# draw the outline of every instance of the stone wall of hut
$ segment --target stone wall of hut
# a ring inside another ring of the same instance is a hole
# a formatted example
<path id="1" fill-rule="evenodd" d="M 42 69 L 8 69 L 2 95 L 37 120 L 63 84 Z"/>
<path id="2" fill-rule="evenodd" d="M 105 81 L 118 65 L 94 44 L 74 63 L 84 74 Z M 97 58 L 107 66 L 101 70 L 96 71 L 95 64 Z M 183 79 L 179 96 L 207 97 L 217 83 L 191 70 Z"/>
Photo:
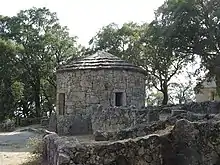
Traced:
<path id="1" fill-rule="evenodd" d="M 87 109 L 93 105 L 100 104 L 105 108 L 115 106 L 115 93 L 119 92 L 123 92 L 123 106 L 130 106 L 132 105 L 138 108 L 144 107 L 145 101 L 145 77 L 142 73 L 130 71 L 122 70 L 118 70 L 103 69 L 99 70 L 77 70 L 61 72 L 57 73 L 57 113 L 60 114 L 60 109 L 62 110 L 61 106 L 63 106 L 63 113 L 68 115 L 77 113 L 78 111 L 82 111 Z M 64 100 L 64 103 L 60 102 L 59 94 L 63 94 L 64 98 L 60 98 Z"/>

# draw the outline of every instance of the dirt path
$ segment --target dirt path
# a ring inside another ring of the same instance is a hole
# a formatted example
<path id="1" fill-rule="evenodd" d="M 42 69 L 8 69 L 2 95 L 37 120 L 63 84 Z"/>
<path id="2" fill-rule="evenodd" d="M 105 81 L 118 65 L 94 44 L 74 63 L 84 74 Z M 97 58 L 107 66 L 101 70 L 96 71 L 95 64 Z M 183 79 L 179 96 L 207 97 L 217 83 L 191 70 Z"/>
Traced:
<path id="1" fill-rule="evenodd" d="M 27 148 L 27 144 L 30 138 L 38 137 L 38 138 L 42 137 L 42 133 L 44 133 L 44 129 L 37 125 L 33 125 L 35 126 L 24 127 L 16 130 L 17 131 L 12 132 L 2 133 L 0 131 L 0 165 L 30 165 L 25 163 L 27 162 L 31 159 L 32 153 L 31 155 L 32 148 Z M 89 143 L 94 141 L 92 135 L 83 135 L 75 137 L 81 142 L 85 142 Z M 39 163 L 35 164 L 38 165 L 38 164 Z"/>
<path id="2" fill-rule="evenodd" d="M 22 131 L 26 129 L 27 128 L 23 128 L 13 132 L 4 133 L 0 133 L 0 165 L 21 165 L 24 163 L 32 156 L 30 152 L 33 149 L 27 147 L 27 143 L 29 139 L 30 138 L 37 137 L 41 136 L 40 135 L 34 132 L 30 131 Z"/>

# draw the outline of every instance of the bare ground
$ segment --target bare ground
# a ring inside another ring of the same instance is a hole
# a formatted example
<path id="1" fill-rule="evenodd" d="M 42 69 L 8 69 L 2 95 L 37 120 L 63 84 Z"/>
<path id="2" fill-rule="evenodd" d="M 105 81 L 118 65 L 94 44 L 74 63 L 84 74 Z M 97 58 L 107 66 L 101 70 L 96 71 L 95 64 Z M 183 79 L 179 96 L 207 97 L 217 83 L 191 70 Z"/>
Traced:
<path id="1" fill-rule="evenodd" d="M 1 133 L 0 131 L 0 165 L 39 165 L 39 163 L 34 162 L 34 155 L 30 154 L 33 149 L 34 148 L 30 148 L 30 145 L 27 145 L 30 138 L 37 137 L 42 137 L 41 130 L 43 129 L 38 125 L 34 125 L 32 126 L 31 126 L 20 128 L 13 132 Z M 77 139 L 81 142 L 89 142 L 94 141 L 91 135 L 82 135 L 80 136 L 76 136 Z M 33 160 L 33 162 L 30 162 L 30 160 Z"/>
<path id="2" fill-rule="evenodd" d="M 27 145 L 29 138 L 35 137 L 39 137 L 41 135 L 37 133 L 32 131 L 23 131 L 28 129 L 24 128 L 21 128 L 13 132 L 1 133 L 0 134 L 0 165 L 20 165 L 24 164 L 30 160 L 33 155 L 29 152 L 32 151 L 32 148 L 28 147 Z"/>

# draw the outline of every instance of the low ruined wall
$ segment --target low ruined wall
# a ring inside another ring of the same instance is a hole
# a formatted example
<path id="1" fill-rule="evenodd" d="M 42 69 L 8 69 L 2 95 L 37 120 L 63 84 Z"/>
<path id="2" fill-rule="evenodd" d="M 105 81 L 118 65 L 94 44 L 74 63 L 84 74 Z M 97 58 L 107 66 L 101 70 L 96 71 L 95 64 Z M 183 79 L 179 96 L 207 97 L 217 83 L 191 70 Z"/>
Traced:
<path id="1" fill-rule="evenodd" d="M 63 164 L 76 165 L 113 165 L 117 164 L 122 165 L 132 165 L 143 164 L 144 162 L 148 162 L 153 165 L 159 165 L 162 160 L 160 155 L 161 153 L 161 145 L 159 140 L 159 136 L 155 135 L 152 135 L 132 140 L 128 140 L 118 141 L 110 143 L 101 143 L 81 144 L 74 140 L 68 139 L 63 139 L 63 142 L 61 144 L 60 138 L 55 135 L 47 135 L 44 139 L 44 148 L 46 153 L 44 157 L 49 165 L 59 165 Z"/>
<path id="2" fill-rule="evenodd" d="M 193 122 L 183 119 L 177 121 L 173 129 L 163 134 L 153 134 L 133 139 L 130 139 L 112 142 L 100 142 L 85 144 L 87 143 L 80 143 L 75 139 L 65 138 L 61 138 L 56 135 L 47 135 L 44 139 L 44 159 L 47 161 L 48 165 L 60 165 L 64 164 L 69 165 L 101 165 L 99 164 L 108 165 L 164 165 L 194 165 L 198 164 L 209 165 L 220 164 L 220 159 L 218 155 L 220 155 L 220 122 Z"/>
<path id="3" fill-rule="evenodd" d="M 152 111 L 144 109 L 139 110 L 134 108 L 128 107 L 111 107 L 104 109 L 101 107 L 99 107 L 93 110 L 93 114 L 91 115 L 92 121 L 92 127 L 93 131 L 99 130 L 106 131 L 110 131 L 119 130 L 127 128 L 132 127 L 139 124 L 146 124 L 150 122 L 159 120 L 159 115 L 157 111 Z"/>
<path id="4" fill-rule="evenodd" d="M 102 107 L 98 107 L 95 111 L 94 109 L 94 113 L 92 116 L 92 128 L 94 131 L 97 130 L 115 130 L 122 129 L 133 126 L 136 124 L 136 119 L 135 121 L 136 116 L 135 111 L 131 109 L 114 107 L 110 107 L 106 109 L 102 109 Z"/>
<path id="5" fill-rule="evenodd" d="M 186 112 L 188 113 L 183 113 L 173 116 L 169 116 L 165 121 L 161 120 L 154 122 L 146 124 L 138 124 L 133 127 L 128 128 L 119 130 L 111 131 L 100 131 L 102 130 L 95 131 L 93 135 L 96 141 L 110 141 L 121 140 L 130 138 L 134 138 L 151 134 L 158 133 L 158 131 L 163 130 L 168 130 L 172 128 L 178 120 L 183 119 L 187 119 L 188 121 L 195 122 L 201 122 L 219 121 L 220 119 L 220 115 L 208 114 L 198 114 L 190 112 Z"/>
<path id="6" fill-rule="evenodd" d="M 101 106 L 95 106 L 85 111 L 78 112 L 74 114 L 64 115 L 57 115 L 56 118 L 56 130 L 59 135 L 67 135 L 88 134 L 93 133 L 98 130 L 105 131 L 113 131 L 120 130 L 128 128 L 133 127 L 136 125 L 143 124 L 147 124 L 153 121 L 155 121 L 159 120 L 159 115 L 157 111 L 152 111 L 144 109 L 139 110 L 131 107 L 114 107 L 104 108 Z"/>
<path id="7" fill-rule="evenodd" d="M 150 110 L 154 110 L 158 111 L 163 114 L 169 114 L 173 111 L 171 110 L 183 110 L 196 113 L 207 114 L 213 114 L 220 113 L 220 102 L 216 101 L 208 101 L 204 102 L 193 102 L 185 104 L 170 105 L 160 106 L 150 106 L 145 108 L 145 109 Z"/>
<path id="8" fill-rule="evenodd" d="M 123 108 L 119 107 L 112 107 L 104 109 L 99 107 L 100 108 L 94 108 L 92 116 L 92 125 L 93 131 L 98 131 L 96 130 L 105 131 L 115 131 L 133 127 L 136 125 L 143 124 L 148 124 L 154 121 L 162 120 L 166 120 L 168 117 L 172 115 L 173 111 L 183 111 L 202 114 L 215 114 L 220 112 L 220 102 L 213 102 L 209 101 L 207 102 L 197 103 L 195 102 L 182 105 L 170 105 L 164 106 L 150 107 L 146 107 L 142 109 L 138 109 L 130 107 Z"/>
<path id="9" fill-rule="evenodd" d="M 177 121 L 171 133 L 161 139 L 162 150 L 163 164 L 168 165 L 172 164 L 181 165 L 194 165 L 198 164 L 209 165 L 216 165 L 220 163 L 220 159 L 219 155 L 220 151 L 220 140 L 219 142 L 220 134 L 220 122 L 197 122 L 193 123 L 183 119 L 182 119 Z"/>
<path id="10" fill-rule="evenodd" d="M 220 102 L 216 101 L 208 101 L 206 102 L 194 102 L 182 105 L 181 106 L 183 110 L 185 110 L 196 113 L 214 114 L 220 113 Z"/>
<path id="11" fill-rule="evenodd" d="M 116 131 L 125 129 L 137 126 L 141 124 L 149 124 L 155 121 L 161 120 L 165 120 L 173 114 L 173 111 L 179 112 L 183 112 L 183 111 L 202 114 L 215 114 L 220 112 L 220 102 L 204 102 L 202 103 L 191 103 L 183 105 L 172 105 L 153 107 L 146 107 L 142 109 L 137 109 L 134 107 L 114 107 L 104 108 L 101 106 L 97 106 L 95 105 L 83 111 L 76 111 L 74 114 L 64 115 L 65 116 L 59 115 L 56 117 L 57 123 L 56 129 L 59 135 L 70 135 L 94 133 L 98 130 L 103 131 Z"/>

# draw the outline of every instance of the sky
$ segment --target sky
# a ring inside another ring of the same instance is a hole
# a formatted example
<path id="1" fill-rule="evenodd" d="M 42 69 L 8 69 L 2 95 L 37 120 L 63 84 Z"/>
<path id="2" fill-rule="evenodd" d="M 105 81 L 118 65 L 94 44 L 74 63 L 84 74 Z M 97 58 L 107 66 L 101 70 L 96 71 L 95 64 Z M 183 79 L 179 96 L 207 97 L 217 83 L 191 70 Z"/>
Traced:
<path id="1" fill-rule="evenodd" d="M 151 22 L 154 17 L 154 12 L 159 6 L 163 4 L 164 0 L 0 0 L 0 15 L 13 16 L 21 10 L 28 9 L 32 7 L 44 7 L 49 8 L 52 12 L 56 12 L 61 24 L 68 27 L 72 36 L 78 36 L 78 42 L 84 46 L 88 46 L 89 40 L 104 26 L 114 22 L 120 25 L 124 24 L 123 23 L 131 21 L 140 23 L 145 22 Z"/>

